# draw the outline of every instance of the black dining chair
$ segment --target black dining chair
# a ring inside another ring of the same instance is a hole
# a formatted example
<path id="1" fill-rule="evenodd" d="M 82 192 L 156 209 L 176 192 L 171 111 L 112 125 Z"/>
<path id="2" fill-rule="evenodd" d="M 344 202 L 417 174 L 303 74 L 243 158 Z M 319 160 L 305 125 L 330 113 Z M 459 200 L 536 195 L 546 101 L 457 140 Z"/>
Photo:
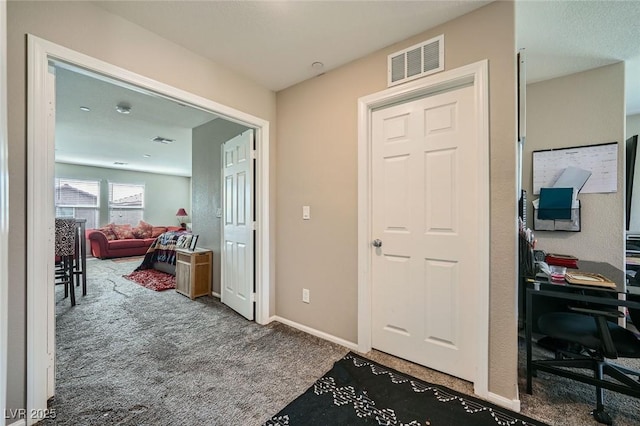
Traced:
<path id="1" fill-rule="evenodd" d="M 55 218 L 55 255 L 59 260 L 56 272 L 56 284 L 64 284 L 65 288 L 65 297 L 70 294 L 71 305 L 75 306 L 76 302 L 74 280 L 74 259 L 76 255 L 76 221 L 72 218 Z"/>

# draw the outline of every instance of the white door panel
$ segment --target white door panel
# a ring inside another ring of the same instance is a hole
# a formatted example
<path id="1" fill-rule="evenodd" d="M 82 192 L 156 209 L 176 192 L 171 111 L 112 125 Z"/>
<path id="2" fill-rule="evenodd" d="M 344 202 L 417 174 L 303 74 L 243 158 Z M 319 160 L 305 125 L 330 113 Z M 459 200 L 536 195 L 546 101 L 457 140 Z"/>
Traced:
<path id="1" fill-rule="evenodd" d="M 476 295 L 474 280 L 480 266 L 476 251 L 479 236 L 474 214 L 477 203 L 477 141 L 473 87 L 466 87 L 379 110 L 373 112 L 372 179 L 373 237 L 382 240 L 382 248 L 372 248 L 372 343 L 375 348 L 468 380 L 475 378 L 474 302 Z"/>
<path id="2" fill-rule="evenodd" d="M 253 253 L 254 241 L 253 216 L 253 180 L 254 168 L 251 153 L 253 138 L 253 130 L 249 130 L 225 143 L 222 148 L 223 152 L 223 197 L 224 201 L 222 259 L 222 276 L 221 301 L 248 319 L 254 320 L 254 303 L 253 299 L 254 285 L 254 257 Z"/>

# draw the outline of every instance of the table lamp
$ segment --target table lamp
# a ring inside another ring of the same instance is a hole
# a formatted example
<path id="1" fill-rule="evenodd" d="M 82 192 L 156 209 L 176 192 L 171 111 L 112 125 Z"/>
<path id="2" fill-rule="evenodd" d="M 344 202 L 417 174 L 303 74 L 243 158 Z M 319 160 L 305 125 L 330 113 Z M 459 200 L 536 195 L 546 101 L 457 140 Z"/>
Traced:
<path id="1" fill-rule="evenodd" d="M 176 218 L 177 217 L 181 227 L 184 228 L 186 228 L 186 223 L 184 222 L 184 218 L 188 215 L 185 209 L 180 207 L 176 214 Z"/>

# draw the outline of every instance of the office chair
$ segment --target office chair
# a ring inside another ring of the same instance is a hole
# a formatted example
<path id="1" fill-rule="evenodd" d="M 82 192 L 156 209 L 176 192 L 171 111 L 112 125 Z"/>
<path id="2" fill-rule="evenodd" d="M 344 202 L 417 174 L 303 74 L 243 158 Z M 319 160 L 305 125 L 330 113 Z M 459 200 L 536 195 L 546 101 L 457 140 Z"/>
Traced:
<path id="1" fill-rule="evenodd" d="M 616 310 L 595 309 L 591 304 L 586 307 L 570 307 L 571 312 L 554 312 L 545 314 L 539 317 L 538 326 L 541 333 L 562 344 L 555 351 L 555 360 L 538 360 L 534 363 L 556 370 L 552 373 L 595 385 L 597 405 L 591 413 L 598 423 L 612 425 L 612 419 L 604 408 L 604 388 L 630 395 L 640 397 L 640 373 L 612 363 L 607 359 L 626 358 L 640 358 L 640 339 L 630 330 L 617 325 L 616 321 L 622 314 Z M 628 308 L 629 314 L 633 323 L 640 328 L 640 308 Z M 586 376 L 570 370 L 572 368 L 592 370 L 592 376 Z M 640 301 L 638 296 L 627 295 L 627 299 L 635 302 Z M 607 380 L 607 376 L 616 381 Z"/>

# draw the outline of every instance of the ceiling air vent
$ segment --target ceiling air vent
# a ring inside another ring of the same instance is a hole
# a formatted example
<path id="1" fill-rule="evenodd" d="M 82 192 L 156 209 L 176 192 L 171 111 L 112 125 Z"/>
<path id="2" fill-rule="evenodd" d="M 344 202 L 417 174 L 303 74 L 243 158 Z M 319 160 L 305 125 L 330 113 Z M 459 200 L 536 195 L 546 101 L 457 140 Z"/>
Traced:
<path id="1" fill-rule="evenodd" d="M 165 144 L 170 144 L 176 141 L 173 139 L 166 138 L 159 136 L 157 136 L 151 139 L 154 142 Z"/>
<path id="2" fill-rule="evenodd" d="M 392 54 L 388 56 L 388 85 L 389 87 L 444 70 L 444 34 L 403 50 Z"/>

